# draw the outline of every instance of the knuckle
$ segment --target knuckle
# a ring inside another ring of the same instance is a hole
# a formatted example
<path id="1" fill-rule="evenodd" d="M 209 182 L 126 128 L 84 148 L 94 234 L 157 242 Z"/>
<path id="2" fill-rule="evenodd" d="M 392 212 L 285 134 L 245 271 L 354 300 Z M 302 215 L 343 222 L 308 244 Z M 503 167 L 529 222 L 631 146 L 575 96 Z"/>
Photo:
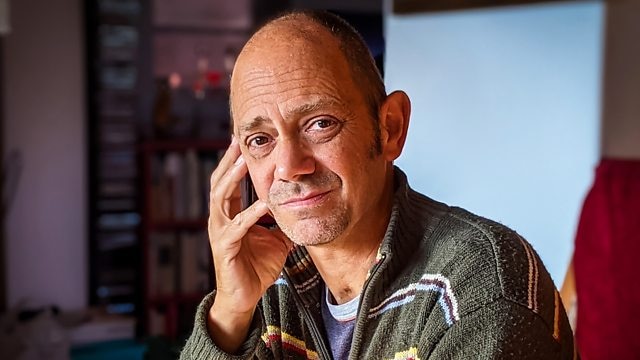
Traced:
<path id="1" fill-rule="evenodd" d="M 243 221 L 242 216 L 239 214 L 233 218 L 231 222 L 233 226 L 240 227 L 242 225 Z"/>
<path id="2" fill-rule="evenodd" d="M 210 193 L 210 203 L 212 204 L 216 204 L 221 202 L 223 198 L 223 194 L 221 189 L 217 188 L 212 188 L 211 192 Z"/>
<path id="3" fill-rule="evenodd" d="M 220 172 L 223 170 L 221 169 L 223 168 L 219 167 L 215 169 L 214 169 L 211 174 L 210 176 L 210 180 L 212 184 L 213 185 L 216 181 L 217 177 L 218 179 L 220 175 Z"/>

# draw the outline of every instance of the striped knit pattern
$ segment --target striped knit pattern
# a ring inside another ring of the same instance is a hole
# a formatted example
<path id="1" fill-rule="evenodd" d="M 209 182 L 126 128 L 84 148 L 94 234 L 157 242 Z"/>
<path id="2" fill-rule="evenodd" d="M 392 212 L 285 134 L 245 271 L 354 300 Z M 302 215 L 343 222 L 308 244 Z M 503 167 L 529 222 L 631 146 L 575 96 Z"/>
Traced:
<path id="1" fill-rule="evenodd" d="M 527 256 L 528 266 L 528 291 L 527 300 L 528 306 L 535 312 L 539 311 L 538 310 L 537 296 L 538 280 L 539 275 L 538 270 L 538 263 L 534 255 L 534 252 L 530 245 L 519 235 L 518 238 L 524 249 Z"/>
<path id="2" fill-rule="evenodd" d="M 289 350 L 302 356 L 306 356 L 307 359 L 319 359 L 317 352 L 307 349 L 304 341 L 291 335 L 281 331 L 280 327 L 269 325 L 266 332 L 260 337 L 269 349 L 272 343 L 280 343 L 283 349 Z"/>
<path id="3" fill-rule="evenodd" d="M 402 172 L 396 168 L 396 185 L 395 201 L 386 233 L 380 247 L 376 265 L 369 271 L 368 284 L 360 295 L 360 309 L 356 322 L 349 359 L 577 359 L 572 334 L 561 301 L 550 277 L 532 246 L 516 233 L 502 225 L 472 214 L 462 209 L 450 207 L 432 200 L 410 189 Z M 194 330 L 181 354 L 181 359 L 329 359 L 330 355 L 322 322 L 320 303 L 323 298 L 323 282 L 305 247 L 296 247 L 291 251 L 281 275 L 267 291 L 257 309 L 246 341 L 236 355 L 224 354 L 209 338 L 206 325 L 207 314 L 215 296 L 215 292 L 206 297 L 198 308 Z"/>
<path id="4" fill-rule="evenodd" d="M 420 360 L 417 353 L 418 352 L 417 347 L 412 347 L 405 351 L 398 352 L 394 355 L 393 360 Z"/>
<path id="5" fill-rule="evenodd" d="M 409 285 L 395 292 L 380 304 L 374 307 L 369 310 L 369 318 L 373 318 L 378 316 L 389 310 L 402 306 L 414 301 L 418 292 L 434 292 L 439 293 L 439 298 L 438 303 L 442 309 L 445 320 L 449 326 L 453 325 L 459 318 L 457 301 L 451 287 L 448 279 L 439 274 L 426 274 L 422 276 L 418 282 L 409 284 Z"/>

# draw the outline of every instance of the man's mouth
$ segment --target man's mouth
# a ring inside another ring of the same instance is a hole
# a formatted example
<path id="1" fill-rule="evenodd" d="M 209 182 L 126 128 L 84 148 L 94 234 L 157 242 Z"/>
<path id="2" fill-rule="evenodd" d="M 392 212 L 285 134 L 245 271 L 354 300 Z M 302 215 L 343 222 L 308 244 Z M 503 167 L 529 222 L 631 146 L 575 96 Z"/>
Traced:
<path id="1" fill-rule="evenodd" d="M 299 196 L 293 197 L 281 202 L 278 206 L 293 207 L 305 207 L 317 205 L 323 201 L 332 190 L 327 191 L 316 191 L 312 192 Z"/>

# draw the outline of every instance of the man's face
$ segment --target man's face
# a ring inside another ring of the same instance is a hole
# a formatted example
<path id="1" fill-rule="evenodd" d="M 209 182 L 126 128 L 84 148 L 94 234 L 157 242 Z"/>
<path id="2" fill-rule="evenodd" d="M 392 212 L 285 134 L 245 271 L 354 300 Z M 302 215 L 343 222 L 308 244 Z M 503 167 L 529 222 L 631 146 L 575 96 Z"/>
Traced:
<path id="1" fill-rule="evenodd" d="M 300 245 L 317 245 L 327 243 L 342 236 L 347 236 L 368 213 L 372 214 L 382 194 L 387 162 L 376 152 L 372 119 L 363 96 L 355 86 L 346 61 L 339 51 L 336 43 L 327 33 L 321 45 L 298 39 L 272 39 L 268 43 L 263 41 L 241 55 L 233 75 L 232 86 L 232 108 L 234 116 L 234 129 L 259 198 L 266 200 L 279 226 L 291 240 Z"/>

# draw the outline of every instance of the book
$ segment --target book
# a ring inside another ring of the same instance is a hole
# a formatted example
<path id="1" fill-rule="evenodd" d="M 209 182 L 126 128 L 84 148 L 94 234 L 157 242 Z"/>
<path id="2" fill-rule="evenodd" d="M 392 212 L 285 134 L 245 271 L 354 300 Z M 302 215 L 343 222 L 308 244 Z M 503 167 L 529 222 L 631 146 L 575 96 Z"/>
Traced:
<path id="1" fill-rule="evenodd" d="M 107 213 L 101 214 L 98 218 L 98 228 L 101 230 L 120 230 L 136 228 L 140 222 L 140 215 L 136 212 L 124 212 L 122 213 Z"/>
<path id="2" fill-rule="evenodd" d="M 209 249 L 209 243 L 205 232 L 183 232 L 180 236 L 180 275 L 181 279 L 180 284 L 180 289 L 183 294 L 203 294 L 209 291 L 212 287 L 211 280 L 212 276 L 211 261 L 211 253 Z"/>
<path id="3" fill-rule="evenodd" d="M 119 231 L 115 232 L 105 232 L 97 234 L 98 247 L 100 251 L 106 251 L 120 249 L 122 248 L 135 246 L 138 242 L 138 237 L 136 231 Z"/>
<path id="4" fill-rule="evenodd" d="M 173 206 L 173 219 L 184 219 L 186 213 L 185 206 L 186 180 L 184 174 L 184 158 L 179 152 L 170 152 L 165 156 L 164 167 L 164 173 L 171 185 L 171 192 L 172 197 L 171 202 Z"/>
<path id="5" fill-rule="evenodd" d="M 210 178 L 212 172 L 218 162 L 218 157 L 217 153 L 198 154 L 195 150 L 191 149 L 183 152 L 172 151 L 153 156 L 151 160 L 150 203 L 150 216 L 153 221 L 196 221 L 204 219 L 208 214 Z"/>
<path id="6" fill-rule="evenodd" d="M 198 219 L 203 215 L 202 206 L 202 199 L 200 195 L 202 186 L 199 174 L 201 165 L 195 150 L 191 149 L 184 154 L 184 175 L 185 193 L 184 201 L 186 202 L 185 207 L 185 214 L 187 219 Z"/>
<path id="7" fill-rule="evenodd" d="M 169 233 L 153 233 L 149 240 L 149 250 L 148 262 L 150 278 L 149 288 L 151 296 L 159 296 L 175 294 L 176 290 L 177 274 L 177 255 L 176 242 L 173 234 Z"/>
<path id="8" fill-rule="evenodd" d="M 162 307 L 154 307 L 149 309 L 148 316 L 149 316 L 148 323 L 148 334 L 151 336 L 167 336 L 167 315 L 165 309 Z"/>

